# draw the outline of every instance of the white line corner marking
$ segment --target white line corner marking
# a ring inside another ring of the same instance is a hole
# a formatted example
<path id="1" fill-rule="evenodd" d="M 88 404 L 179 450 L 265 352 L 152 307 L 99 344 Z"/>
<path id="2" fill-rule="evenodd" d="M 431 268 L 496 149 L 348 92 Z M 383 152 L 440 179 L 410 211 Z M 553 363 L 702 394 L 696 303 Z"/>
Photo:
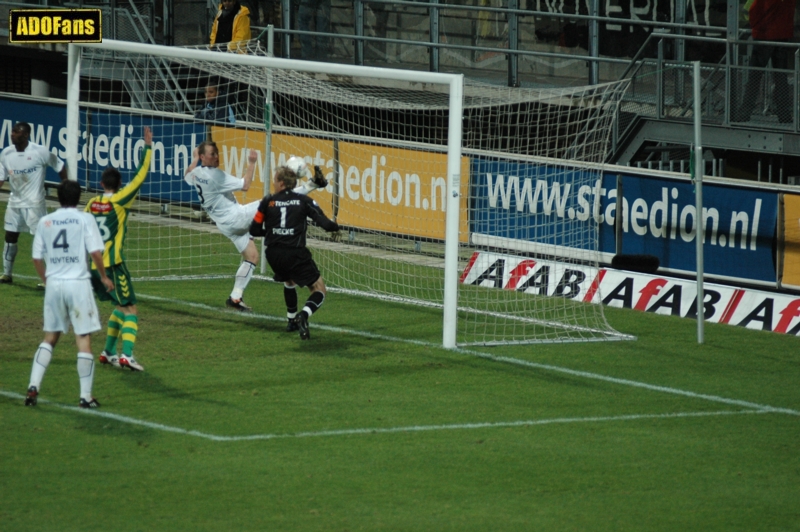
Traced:
<path id="1" fill-rule="evenodd" d="M 545 419 L 437 425 L 430 425 L 311 431 L 291 433 L 281 433 L 229 436 L 217 435 L 151 422 L 94 409 L 84 409 L 40 399 L 38 403 L 77 413 L 108 419 L 127 424 L 145 427 L 154 430 L 197 437 L 212 441 L 225 442 L 322 437 L 439 431 L 446 430 L 466 430 L 517 427 L 557 424 L 614 422 L 650 419 L 670 419 L 708 417 L 753 414 L 766 414 L 775 412 L 767 409 L 728 411 L 688 412 L 657 414 L 640 414 L 594 417 L 558 418 Z M 23 400 L 24 396 L 17 393 L 0 390 L 0 395 L 14 399 Z"/>

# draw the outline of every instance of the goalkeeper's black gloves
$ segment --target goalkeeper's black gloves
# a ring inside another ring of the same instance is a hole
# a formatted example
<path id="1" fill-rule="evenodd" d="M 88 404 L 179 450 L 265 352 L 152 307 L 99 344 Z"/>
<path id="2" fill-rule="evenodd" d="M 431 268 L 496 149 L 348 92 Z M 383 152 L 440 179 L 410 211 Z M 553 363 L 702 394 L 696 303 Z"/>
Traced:
<path id="1" fill-rule="evenodd" d="M 328 182 L 319 166 L 315 165 L 314 168 L 314 172 L 313 183 L 319 188 L 324 188 L 328 186 Z"/>
<path id="2" fill-rule="evenodd" d="M 263 223 L 257 223 L 256 221 L 252 221 L 249 230 L 250 235 L 254 237 L 261 237 L 266 236 L 266 231 L 263 226 Z"/>
<path id="3" fill-rule="evenodd" d="M 342 235 L 341 228 L 336 222 L 332 222 L 332 226 L 327 229 L 330 237 L 334 242 L 338 242 L 342 239 Z"/>

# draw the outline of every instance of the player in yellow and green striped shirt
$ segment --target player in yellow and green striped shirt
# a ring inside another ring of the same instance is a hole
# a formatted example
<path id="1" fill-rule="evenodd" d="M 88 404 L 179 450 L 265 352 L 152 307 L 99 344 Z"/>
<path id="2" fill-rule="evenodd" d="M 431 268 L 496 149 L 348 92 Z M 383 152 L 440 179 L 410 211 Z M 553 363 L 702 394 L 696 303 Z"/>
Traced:
<path id="1" fill-rule="evenodd" d="M 96 221 L 105 245 L 103 256 L 106 275 L 114 281 L 115 289 L 109 293 L 100 283 L 100 274 L 92 264 L 92 280 L 96 295 L 102 301 L 112 301 L 117 305 L 108 322 L 107 336 L 105 348 L 99 359 L 100 363 L 129 368 L 134 371 L 143 371 L 143 367 L 134 358 L 133 351 L 138 329 L 136 299 L 130 275 L 124 261 L 124 244 L 127 231 L 128 212 L 148 173 L 151 161 L 152 133 L 149 127 L 144 127 L 144 144 L 139 165 L 131 182 L 121 188 L 121 174 L 117 169 L 110 167 L 103 171 L 101 182 L 104 193 L 90 200 L 85 210 L 93 215 Z M 122 353 L 117 356 L 117 345 L 120 335 L 122 342 Z"/>

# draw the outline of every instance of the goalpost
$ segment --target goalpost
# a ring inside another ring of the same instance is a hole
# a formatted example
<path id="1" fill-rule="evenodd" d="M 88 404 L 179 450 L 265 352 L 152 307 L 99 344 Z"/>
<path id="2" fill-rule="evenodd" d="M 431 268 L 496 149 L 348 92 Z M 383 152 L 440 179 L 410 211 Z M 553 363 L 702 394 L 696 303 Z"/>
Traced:
<path id="1" fill-rule="evenodd" d="M 297 155 L 324 170 L 330 186 L 311 195 L 344 230 L 338 243 L 318 228 L 310 228 L 308 243 L 330 290 L 443 309 L 443 346 L 628 339 L 607 324 L 593 279 L 598 278 L 599 190 L 611 126 L 627 84 L 623 82 L 590 87 L 542 90 L 506 88 L 466 81 L 459 75 L 307 62 L 269 57 L 257 41 L 251 41 L 247 55 L 106 40 L 99 44 L 69 45 L 67 141 L 70 175 L 89 188 L 99 188 L 99 175 L 108 164 L 127 174 L 138 163 L 143 125 L 154 129 L 152 167 L 132 216 L 126 247 L 129 267 L 136 279 L 172 279 L 232 276 L 240 257 L 231 243 L 203 216 L 195 193 L 182 179 L 194 148 L 208 137 L 220 146 L 220 168 L 238 176 L 243 172 L 248 150 L 258 151 L 255 185 L 239 202 L 259 201 L 269 184 L 268 172 Z M 205 105 L 203 93 L 207 85 L 215 86 L 223 112 L 200 113 Z"/>

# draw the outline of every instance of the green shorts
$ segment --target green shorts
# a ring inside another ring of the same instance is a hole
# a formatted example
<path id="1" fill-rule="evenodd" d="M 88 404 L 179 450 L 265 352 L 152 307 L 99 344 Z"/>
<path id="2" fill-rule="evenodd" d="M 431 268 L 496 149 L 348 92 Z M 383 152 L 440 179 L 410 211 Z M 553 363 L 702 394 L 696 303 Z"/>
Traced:
<path id="1" fill-rule="evenodd" d="M 101 282 L 99 273 L 95 270 L 91 270 L 92 284 L 93 288 L 97 296 L 100 301 L 112 301 L 119 306 L 127 306 L 136 304 L 136 299 L 129 272 L 124 262 L 119 264 L 106 268 L 106 274 L 114 283 L 114 291 L 108 292 Z"/>

